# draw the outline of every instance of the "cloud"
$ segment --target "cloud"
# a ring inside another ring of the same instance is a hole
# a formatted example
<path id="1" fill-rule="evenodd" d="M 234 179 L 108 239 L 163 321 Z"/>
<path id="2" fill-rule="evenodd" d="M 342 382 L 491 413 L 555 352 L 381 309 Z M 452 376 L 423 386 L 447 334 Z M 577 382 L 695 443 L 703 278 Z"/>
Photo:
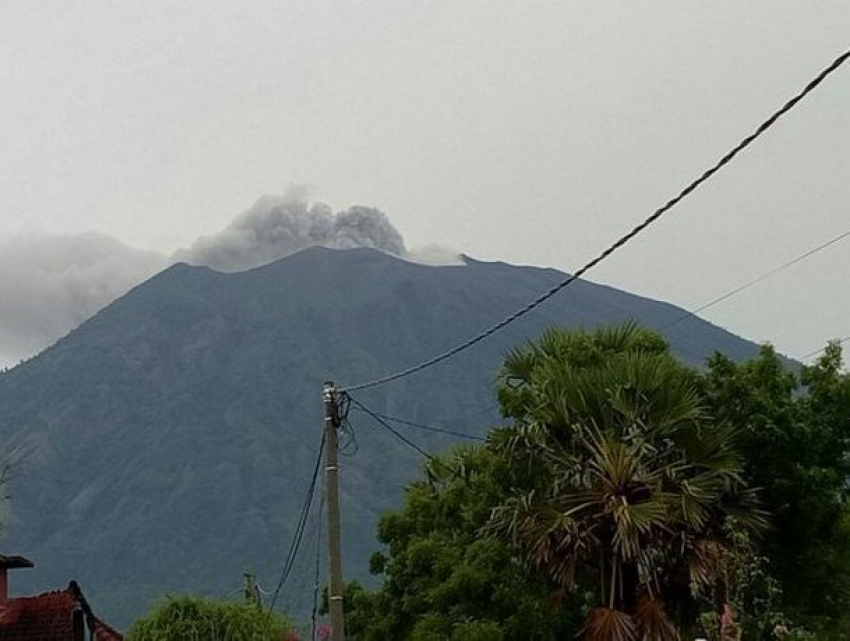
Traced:
<path id="1" fill-rule="evenodd" d="M 158 253 L 130 248 L 111 236 L 94 233 L 64 235 L 38 233 L 4 239 L 0 243 L 0 335 L 0 365 L 7 366 L 40 351 L 133 287 L 166 266 L 166 257 Z"/>
<path id="2" fill-rule="evenodd" d="M 425 265 L 435 266 L 458 265 L 464 265 L 466 264 L 461 253 L 457 251 L 441 245 L 433 244 L 423 246 L 413 247 L 403 257 L 410 261 Z"/>
<path id="3" fill-rule="evenodd" d="M 190 247 L 179 250 L 170 257 L 160 253 L 133 248 L 110 236 L 96 233 L 66 234 L 37 233 L 0 240 L 0 359 L 0 367 L 9 366 L 44 349 L 111 302 L 171 263 L 181 261 L 229 272 L 245 270 L 269 263 L 313 245 L 342 249 L 362 247 L 373 248 L 415 262 L 432 265 L 463 264 L 458 253 L 436 245 L 408 250 L 401 234 L 383 212 L 372 207 L 356 206 L 335 213 L 326 204 L 310 201 L 306 188 L 292 188 L 281 196 L 264 196 L 220 232 L 198 238 Z"/>
<path id="4" fill-rule="evenodd" d="M 323 203 L 310 203 L 305 188 L 293 188 L 282 196 L 264 196 L 223 230 L 215 234 L 198 238 L 190 247 L 175 252 L 174 259 L 196 265 L 203 265 L 223 271 L 240 271 L 269 263 L 311 246 L 317 245 L 342 249 L 360 247 L 372 248 L 403 257 L 408 256 L 403 237 L 384 213 L 371 207 L 354 206 L 335 214 Z"/>

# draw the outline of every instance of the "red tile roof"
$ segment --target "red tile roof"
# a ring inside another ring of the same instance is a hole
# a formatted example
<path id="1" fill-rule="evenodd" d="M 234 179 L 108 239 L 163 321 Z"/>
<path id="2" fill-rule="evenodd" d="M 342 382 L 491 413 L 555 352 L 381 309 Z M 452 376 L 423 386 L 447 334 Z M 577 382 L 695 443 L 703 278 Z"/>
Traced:
<path id="1" fill-rule="evenodd" d="M 75 582 L 72 582 L 66 590 L 48 592 L 32 597 L 15 598 L 8 601 L 5 608 L 0 608 L 0 641 L 73 641 L 84 638 L 86 626 L 93 631 L 95 641 L 123 641 L 123 636 L 93 615 Z"/>
<path id="2" fill-rule="evenodd" d="M 94 628 L 95 638 L 96 641 L 123 641 L 123 635 L 99 619 L 95 618 Z"/>
<path id="3" fill-rule="evenodd" d="M 0 616 L 0 638 L 4 641 L 71 641 L 75 639 L 74 630 L 74 612 L 77 611 L 78 625 L 82 624 L 82 611 L 74 596 L 69 590 L 46 593 L 33 597 L 11 599 Z"/>

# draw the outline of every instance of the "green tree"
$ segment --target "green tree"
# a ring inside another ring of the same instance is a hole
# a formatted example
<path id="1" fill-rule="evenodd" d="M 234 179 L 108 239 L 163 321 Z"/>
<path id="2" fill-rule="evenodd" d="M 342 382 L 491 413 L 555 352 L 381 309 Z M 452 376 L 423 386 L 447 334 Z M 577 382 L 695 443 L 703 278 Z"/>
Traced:
<path id="1" fill-rule="evenodd" d="M 713 414 L 739 427 L 739 446 L 745 458 L 745 475 L 759 488 L 766 509 L 771 513 L 771 530 L 761 546 L 769 561 L 770 572 L 780 583 L 782 598 L 781 608 L 793 621 L 823 630 L 826 638 L 846 638 L 837 629 L 850 604 L 850 524 L 847 501 L 847 482 L 850 472 L 850 379 L 842 371 L 841 349 L 832 343 L 814 366 L 795 371 L 789 368 L 770 346 L 763 347 L 757 359 L 740 364 L 718 354 L 711 359 L 705 381 L 705 392 Z"/>
<path id="2" fill-rule="evenodd" d="M 286 620 L 274 613 L 259 608 L 256 604 L 241 602 L 224 602 L 193 596 L 169 597 L 154 607 L 148 615 L 134 623 L 128 635 L 128 641 L 281 641 L 289 625 Z"/>
<path id="3" fill-rule="evenodd" d="M 350 585 L 347 626 L 361 639 L 555 639 L 575 634 L 584 619 L 586 636 L 593 638 L 674 637 L 677 623 L 695 623 L 700 610 L 691 593 L 700 591 L 721 606 L 724 591 L 721 568 L 733 542 L 726 520 L 731 516 L 748 533 L 764 522 L 740 475 L 742 464 L 733 446 L 731 429 L 711 421 L 701 405 L 698 374 L 675 361 L 660 336 L 632 325 L 591 332 L 554 330 L 508 357 L 500 378 L 499 400 L 511 426 L 494 431 L 485 447 L 462 448 L 426 464 L 426 478 L 408 487 L 404 509 L 384 515 L 378 533 L 387 550 L 373 558 L 373 571 L 386 577 L 383 586 L 374 594 Z"/>
<path id="4" fill-rule="evenodd" d="M 571 636 L 577 630 L 575 612 L 547 601 L 553 585 L 518 561 L 507 542 L 482 534 L 493 505 L 506 496 L 511 485 L 529 472 L 511 468 L 501 456 L 485 447 L 463 447 L 446 456 L 436 458 L 425 465 L 425 479 L 407 487 L 404 508 L 385 514 L 379 524 L 379 538 L 387 550 L 372 557 L 372 571 L 384 577 L 383 586 L 372 594 L 355 585 L 348 585 L 346 627 L 360 641 L 394 639 L 419 641 L 442 640 L 515 641 L 528 640 L 551 641 Z"/>
<path id="5" fill-rule="evenodd" d="M 373 559 L 373 570 L 386 580 L 375 593 L 350 585 L 348 618 L 359 639 L 564 639 L 582 627 L 587 638 L 674 638 L 677 632 L 693 631 L 701 619 L 710 638 L 771 639 L 775 632 L 789 638 L 850 639 L 845 611 L 850 600 L 850 515 L 846 501 L 850 467 L 850 380 L 842 371 L 840 348 L 832 344 L 815 366 L 793 370 L 768 346 L 752 361 L 738 364 L 718 354 L 701 373 L 675 362 L 661 336 L 632 325 L 593 331 L 553 331 L 509 355 L 499 378 L 498 396 L 509 426 L 493 431 L 484 447 L 461 448 L 426 465 L 424 479 L 408 487 L 404 508 L 383 517 L 378 533 L 386 548 Z M 813 637 L 798 625 L 817 630 Z"/>
<path id="6" fill-rule="evenodd" d="M 510 354 L 503 369 L 499 397 L 506 414 L 515 424 L 492 439 L 495 447 L 521 465 L 538 465 L 544 470 L 530 486 L 522 487 L 495 512 L 491 528 L 509 538 L 525 559 L 571 593 L 590 577 L 595 588 L 595 607 L 584 622 L 583 637 L 590 639 L 674 639 L 682 626 L 694 623 L 697 614 L 688 590 L 716 596 L 718 608 L 722 605 L 722 560 L 732 549 L 726 523 L 733 516 L 741 526 L 755 531 L 764 523 L 753 494 L 742 480 L 743 463 L 733 445 L 733 430 L 710 419 L 701 402 L 695 373 L 674 360 L 660 336 L 631 324 L 591 332 L 551 330 L 540 341 Z"/>

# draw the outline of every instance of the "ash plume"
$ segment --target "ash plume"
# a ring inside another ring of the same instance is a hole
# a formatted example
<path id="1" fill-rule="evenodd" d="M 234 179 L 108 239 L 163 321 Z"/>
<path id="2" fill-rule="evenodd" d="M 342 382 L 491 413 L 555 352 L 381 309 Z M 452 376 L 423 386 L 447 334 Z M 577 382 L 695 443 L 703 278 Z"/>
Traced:
<path id="1" fill-rule="evenodd" d="M 107 235 L 92 233 L 65 235 L 38 233 L 0 240 L 0 318 L 0 366 L 7 366 L 42 350 L 131 288 L 163 268 L 167 261 L 162 254 L 132 248 Z"/>
<path id="2" fill-rule="evenodd" d="M 372 207 L 356 206 L 334 213 L 329 206 L 308 200 L 306 188 L 292 188 L 282 196 L 264 196 L 220 232 L 199 238 L 188 248 L 179 250 L 171 256 L 129 247 L 113 237 L 98 233 L 62 234 L 37 233 L 0 240 L 0 356 L 0 368 L 9 366 L 42 350 L 136 285 L 177 260 L 224 271 L 239 271 L 260 266 L 314 245 L 340 249 L 364 247 L 376 249 L 410 261 L 433 265 L 462 264 L 459 253 L 434 245 L 408 250 L 402 236 L 384 213 Z"/>
<path id="3" fill-rule="evenodd" d="M 322 246 L 341 249 L 360 247 L 374 248 L 401 257 L 408 256 L 403 238 L 384 213 L 377 209 L 363 206 L 354 206 L 335 214 L 324 203 L 310 203 L 304 189 L 290 189 L 284 196 L 264 196 L 223 230 L 213 235 L 200 237 L 188 248 L 175 252 L 174 259 L 223 271 L 239 271 L 263 265 L 311 246 Z"/>

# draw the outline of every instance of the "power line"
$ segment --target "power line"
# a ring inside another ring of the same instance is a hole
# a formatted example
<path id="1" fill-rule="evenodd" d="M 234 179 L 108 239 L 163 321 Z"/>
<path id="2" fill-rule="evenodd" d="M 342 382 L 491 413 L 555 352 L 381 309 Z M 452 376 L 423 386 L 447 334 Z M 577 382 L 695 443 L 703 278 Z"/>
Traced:
<path id="1" fill-rule="evenodd" d="M 281 589 L 291 573 L 303 537 L 315 490 L 325 444 L 325 439 L 323 433 L 312 477 L 305 496 L 287 556 L 282 569 L 269 609 L 273 609 Z"/>
<path id="2" fill-rule="evenodd" d="M 776 267 L 756 278 L 730 291 L 699 307 L 692 311 L 687 312 L 661 328 L 661 332 L 685 320 L 695 316 L 702 311 L 722 302 L 743 291 L 800 262 L 816 254 L 830 246 L 842 240 L 850 235 L 850 230 L 843 233 L 795 258 L 784 263 Z"/>
<path id="3" fill-rule="evenodd" d="M 399 424 L 427 431 L 444 434 L 481 442 L 486 442 L 485 438 L 464 433 L 444 428 L 428 425 L 407 420 L 382 414 L 376 413 L 373 415 L 390 422 Z"/>
<path id="4" fill-rule="evenodd" d="M 356 391 L 378 386 L 409 376 L 450 358 L 484 340 L 531 311 L 563 289 L 569 286 L 634 238 L 655 222 L 709 179 L 770 128 L 784 115 L 792 109 L 807 95 L 850 58 L 850 49 L 837 58 L 804 87 L 801 91 L 757 127 L 755 131 L 743 139 L 717 162 L 675 196 L 626 234 L 621 237 L 573 274 L 506 318 L 475 336 L 436 356 L 401 371 L 363 383 L 343 388 L 349 391 Z"/>
<path id="5" fill-rule="evenodd" d="M 316 552 L 315 563 L 315 578 L 313 594 L 313 602 L 311 616 L 311 641 L 316 639 L 317 620 L 320 580 L 321 551 L 322 533 L 322 511 L 324 504 L 324 490 L 320 494 L 317 530 Z"/>
<path id="6" fill-rule="evenodd" d="M 373 420 L 386 429 L 398 439 L 408 446 L 420 453 L 431 463 L 442 468 L 456 478 L 459 476 L 458 470 L 443 462 L 440 458 L 430 454 L 400 433 L 395 429 L 385 420 L 383 416 L 371 410 L 351 396 L 350 400 L 362 411 L 369 415 Z"/>
<path id="7" fill-rule="evenodd" d="M 399 432 L 380 416 L 361 403 L 355 398 L 351 397 L 351 402 L 356 405 L 359 409 L 373 418 L 373 420 L 390 432 L 398 439 L 430 460 L 434 460 L 434 457 L 409 439 Z"/>
<path id="8" fill-rule="evenodd" d="M 300 550 L 295 560 L 289 577 L 285 583 L 280 596 L 281 610 L 288 613 L 304 611 L 309 612 L 310 608 L 313 581 L 312 570 L 314 561 L 311 551 L 314 545 L 319 545 L 319 531 L 322 526 L 323 515 L 319 504 L 323 499 L 324 486 L 320 471 L 320 475 L 318 480 L 311 510 L 301 543 Z"/>
<path id="9" fill-rule="evenodd" d="M 312 476 L 302 506 L 287 556 L 282 569 L 269 609 L 272 611 L 282 587 L 288 578 L 292 570 L 303 536 L 314 495 L 325 445 L 325 437 L 323 432 Z"/>
<path id="10" fill-rule="evenodd" d="M 817 355 L 824 351 L 825 351 L 826 347 L 822 347 L 815 350 L 801 357 L 800 360 L 803 361 L 807 360 L 812 357 Z M 849 340 L 850 340 L 850 335 L 844 337 L 837 340 L 836 344 L 840 345 Z"/>

